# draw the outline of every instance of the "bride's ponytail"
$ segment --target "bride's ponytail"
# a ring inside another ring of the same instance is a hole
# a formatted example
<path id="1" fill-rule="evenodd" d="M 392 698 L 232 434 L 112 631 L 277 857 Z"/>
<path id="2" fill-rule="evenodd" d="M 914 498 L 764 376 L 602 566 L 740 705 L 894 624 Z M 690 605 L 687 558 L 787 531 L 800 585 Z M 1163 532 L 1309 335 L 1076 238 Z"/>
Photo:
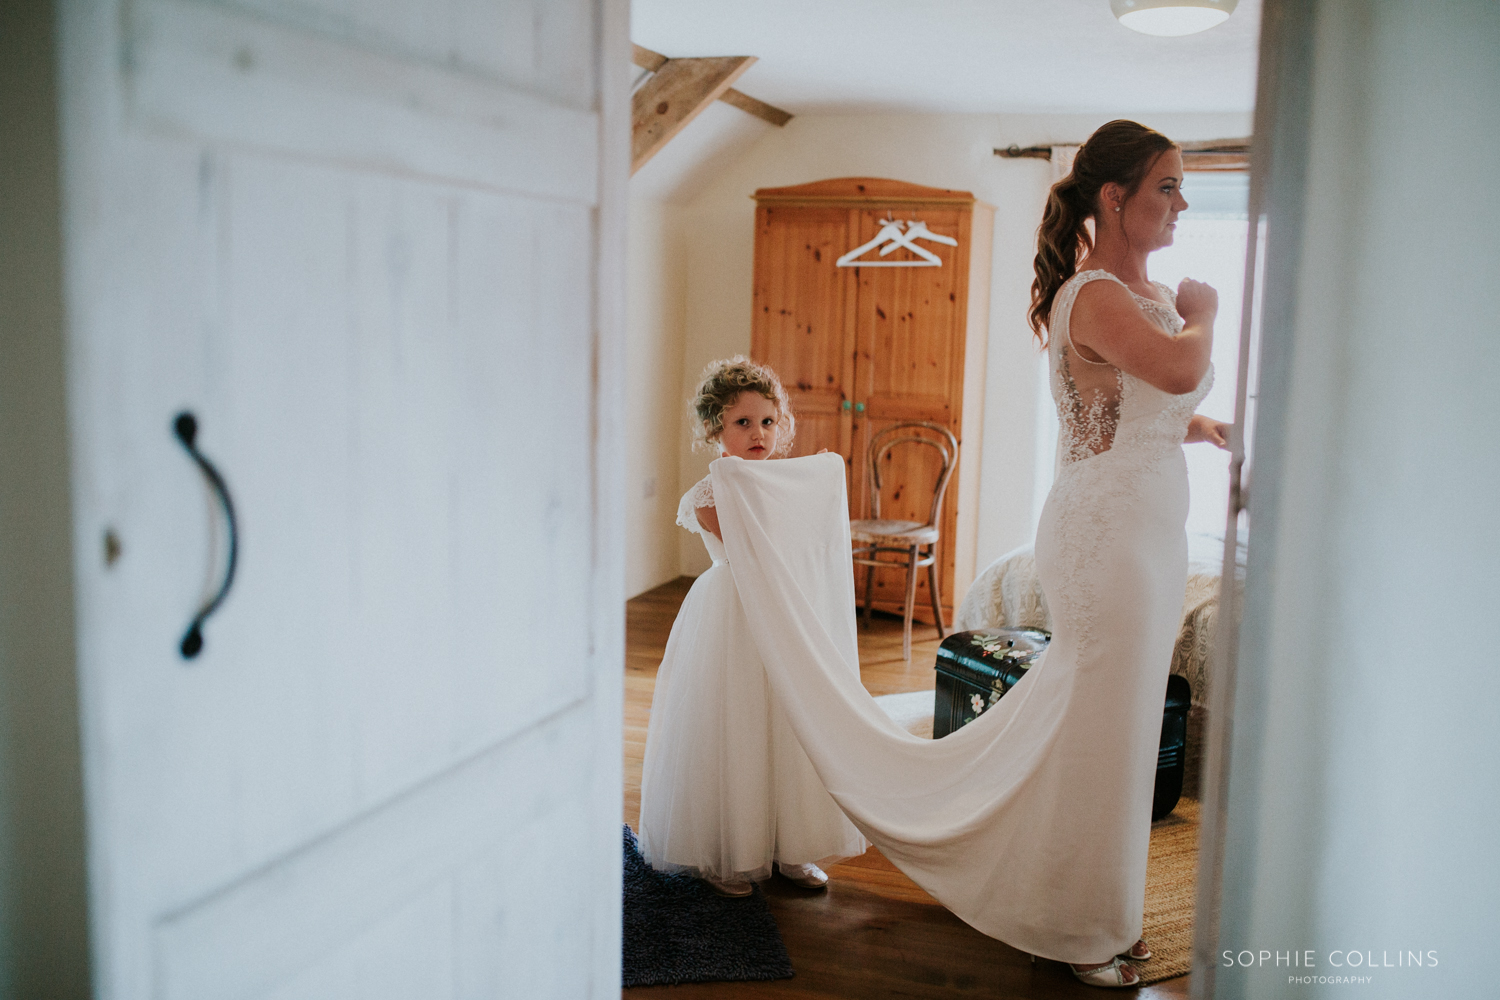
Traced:
<path id="1" fill-rule="evenodd" d="M 1042 221 L 1038 231 L 1037 253 L 1034 259 L 1035 279 L 1032 286 L 1032 301 L 1028 318 L 1035 335 L 1045 345 L 1042 330 L 1048 320 L 1055 295 L 1064 283 L 1075 274 L 1078 261 L 1093 245 L 1084 221 L 1093 214 L 1093 204 L 1082 196 L 1076 171 L 1054 184 L 1050 190 Z"/>
<path id="2" fill-rule="evenodd" d="M 1155 158 L 1177 145 L 1160 133 L 1132 121 L 1116 120 L 1101 126 L 1078 151 L 1070 174 L 1052 186 L 1038 233 L 1031 301 L 1028 319 L 1035 336 L 1044 347 L 1047 341 L 1042 329 L 1048 325 L 1053 302 L 1062 285 L 1075 274 L 1079 260 L 1092 250 L 1092 240 L 1085 222 L 1096 213 L 1101 186 L 1111 182 L 1121 185 L 1131 197 Z"/>

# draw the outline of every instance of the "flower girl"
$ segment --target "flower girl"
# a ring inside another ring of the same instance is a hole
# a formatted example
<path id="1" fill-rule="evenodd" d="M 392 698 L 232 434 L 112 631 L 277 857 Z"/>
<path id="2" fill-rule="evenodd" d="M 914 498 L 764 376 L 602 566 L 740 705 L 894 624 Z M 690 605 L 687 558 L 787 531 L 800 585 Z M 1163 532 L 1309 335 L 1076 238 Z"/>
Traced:
<path id="1" fill-rule="evenodd" d="M 752 882 L 769 877 L 774 864 L 786 878 L 805 888 L 822 888 L 828 880 L 819 865 L 863 853 L 869 845 L 829 796 L 772 698 L 754 640 L 756 630 L 777 628 L 777 622 L 748 621 L 726 559 L 709 476 L 697 483 L 680 501 L 677 524 L 701 536 L 714 564 L 694 582 L 677 616 L 657 675 L 644 758 L 641 794 L 640 842 L 644 858 L 656 869 L 689 872 L 707 880 L 721 895 L 746 896 L 753 892 Z M 774 372 L 741 356 L 710 364 L 692 401 L 699 442 L 735 459 L 763 460 L 787 453 L 795 428 L 787 394 Z"/>

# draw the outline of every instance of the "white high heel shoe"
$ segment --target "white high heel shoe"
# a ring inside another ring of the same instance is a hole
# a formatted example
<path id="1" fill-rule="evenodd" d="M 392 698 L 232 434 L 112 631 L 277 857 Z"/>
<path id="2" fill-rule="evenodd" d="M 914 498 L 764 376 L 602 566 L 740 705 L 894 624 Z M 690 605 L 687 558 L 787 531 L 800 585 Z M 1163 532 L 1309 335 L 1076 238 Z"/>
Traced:
<path id="1" fill-rule="evenodd" d="M 1122 988 L 1137 987 L 1141 985 L 1139 972 L 1122 957 L 1116 957 L 1108 964 L 1082 972 L 1076 967 L 1069 963 L 1068 968 L 1079 981 L 1089 985 L 1104 988 Z M 1035 965 L 1037 961 L 1036 955 L 1027 953 L 1031 963 Z M 1135 976 L 1134 980 L 1125 979 L 1126 970 Z M 1137 947 L 1133 945 L 1132 952 Z"/>
<path id="2" fill-rule="evenodd" d="M 1140 974 L 1127 962 L 1122 958 L 1117 956 L 1105 965 L 1082 972 L 1075 966 L 1069 963 L 1069 969 L 1078 980 L 1088 985 L 1105 988 L 1131 988 L 1141 986 Z M 1134 978 L 1127 979 L 1127 973 Z"/>

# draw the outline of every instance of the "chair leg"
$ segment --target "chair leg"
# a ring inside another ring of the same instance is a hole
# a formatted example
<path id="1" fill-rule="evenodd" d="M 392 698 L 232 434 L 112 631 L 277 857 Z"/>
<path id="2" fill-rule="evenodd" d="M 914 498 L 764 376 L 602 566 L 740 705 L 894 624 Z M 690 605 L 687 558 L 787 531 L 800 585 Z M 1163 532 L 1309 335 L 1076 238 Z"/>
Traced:
<path id="1" fill-rule="evenodd" d="M 903 656 L 905 661 L 909 663 L 911 658 L 911 640 L 917 578 L 918 546 L 910 546 L 907 555 L 907 581 L 904 610 Z"/>
<path id="2" fill-rule="evenodd" d="M 938 568 L 937 563 L 937 550 L 935 545 L 932 551 L 933 561 L 928 567 L 929 594 L 935 619 L 939 640 L 946 637 L 940 597 Z"/>
<path id="3" fill-rule="evenodd" d="M 863 627 L 868 630 L 871 624 L 872 616 L 873 582 L 875 566 L 867 566 L 865 580 L 863 614 Z M 872 551 L 870 558 L 874 560 L 875 556 Z"/>

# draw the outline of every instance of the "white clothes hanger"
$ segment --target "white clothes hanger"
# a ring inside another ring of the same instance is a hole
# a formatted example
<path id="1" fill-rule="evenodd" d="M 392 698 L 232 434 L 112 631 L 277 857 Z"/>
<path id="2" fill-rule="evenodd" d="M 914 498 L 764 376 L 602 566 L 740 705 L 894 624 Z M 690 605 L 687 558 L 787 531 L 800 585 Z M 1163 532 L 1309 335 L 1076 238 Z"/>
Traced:
<path id="1" fill-rule="evenodd" d="M 911 245 L 909 241 L 920 238 L 956 247 L 958 243 L 957 239 L 932 232 L 924 221 L 914 220 L 908 220 L 906 233 L 904 235 L 904 244 L 915 250 L 920 249 Z M 881 252 L 886 254 L 893 246 Z"/>
<path id="2" fill-rule="evenodd" d="M 888 219 L 882 221 L 882 227 L 873 239 L 841 256 L 836 262 L 837 267 L 855 266 L 853 260 L 866 252 L 890 240 L 900 241 L 903 239 L 902 226 L 900 222 Z M 883 265 L 876 262 L 871 262 L 871 266 L 891 266 L 888 264 Z"/>
<path id="3" fill-rule="evenodd" d="M 900 221 L 887 218 L 875 238 L 841 256 L 836 262 L 837 267 L 925 267 L 942 266 L 942 260 L 927 249 L 916 244 L 914 240 L 925 239 L 957 247 L 957 239 L 933 233 L 921 220 L 907 220 L 905 233 Z M 916 260 L 884 261 L 857 261 L 859 256 L 877 247 L 881 247 L 880 254 L 884 257 L 899 247 L 905 247 L 922 259 Z"/>
<path id="4" fill-rule="evenodd" d="M 913 243 L 914 236 L 909 232 L 899 235 L 887 245 L 881 248 L 880 255 L 885 256 L 900 247 L 905 247 L 931 263 L 921 264 L 914 262 L 904 262 L 912 266 L 941 266 L 941 260 L 928 250 Z M 891 262 L 887 266 L 899 266 L 897 262 Z"/>

